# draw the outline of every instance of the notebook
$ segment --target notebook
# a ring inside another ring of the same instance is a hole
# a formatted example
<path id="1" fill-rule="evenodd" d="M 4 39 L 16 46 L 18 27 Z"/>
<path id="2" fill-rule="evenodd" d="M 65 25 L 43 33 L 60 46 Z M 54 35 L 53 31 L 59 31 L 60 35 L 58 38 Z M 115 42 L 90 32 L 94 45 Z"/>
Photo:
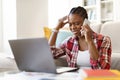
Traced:
<path id="1" fill-rule="evenodd" d="M 94 69 L 96 70 L 90 69 L 81 69 L 77 72 L 79 72 L 79 74 L 81 77 L 82 78 L 85 80 L 119 80 L 120 78 L 120 74 L 119 70 L 114 70 L 116 69 L 112 70 L 100 69 Z"/>
<path id="2" fill-rule="evenodd" d="M 76 70 L 79 68 L 64 67 L 61 67 L 60 69 L 60 67 L 57 69 L 56 65 L 55 65 L 52 53 L 50 47 L 46 38 L 42 37 L 43 38 L 31 38 L 19 39 L 9 40 L 9 43 L 15 59 L 17 65 L 19 70 L 22 71 L 35 72 L 39 72 L 54 73 L 61 73 L 63 72 Z"/>

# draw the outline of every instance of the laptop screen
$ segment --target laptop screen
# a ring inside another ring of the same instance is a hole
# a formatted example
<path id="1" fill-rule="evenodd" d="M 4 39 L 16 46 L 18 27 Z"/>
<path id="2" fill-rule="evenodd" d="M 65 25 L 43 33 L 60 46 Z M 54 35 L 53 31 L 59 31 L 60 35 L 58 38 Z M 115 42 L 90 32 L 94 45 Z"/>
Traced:
<path id="1" fill-rule="evenodd" d="M 26 71 L 44 72 L 52 73 L 56 73 L 56 68 L 53 58 L 50 48 L 48 44 L 48 42 L 46 38 L 31 38 L 27 39 L 23 39 L 9 40 L 10 46 L 12 50 L 16 63 L 19 69 L 19 70 Z"/>

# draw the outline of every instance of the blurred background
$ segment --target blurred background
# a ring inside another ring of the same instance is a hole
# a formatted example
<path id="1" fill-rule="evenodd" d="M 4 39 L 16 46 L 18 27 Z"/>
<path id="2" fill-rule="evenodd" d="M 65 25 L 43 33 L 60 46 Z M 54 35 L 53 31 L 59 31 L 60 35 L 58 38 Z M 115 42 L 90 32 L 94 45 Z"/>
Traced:
<path id="1" fill-rule="evenodd" d="M 11 55 L 11 51 L 8 42 L 8 40 L 13 39 L 24 38 L 43 37 L 45 36 L 43 28 L 45 27 L 54 28 L 57 23 L 58 19 L 68 14 L 71 8 L 73 7 L 82 6 L 87 10 L 90 22 L 94 24 L 100 23 L 104 23 L 110 21 L 116 21 L 120 20 L 120 13 L 119 9 L 120 5 L 120 0 L 0 0 L 0 54 L 5 54 L 10 56 Z"/>

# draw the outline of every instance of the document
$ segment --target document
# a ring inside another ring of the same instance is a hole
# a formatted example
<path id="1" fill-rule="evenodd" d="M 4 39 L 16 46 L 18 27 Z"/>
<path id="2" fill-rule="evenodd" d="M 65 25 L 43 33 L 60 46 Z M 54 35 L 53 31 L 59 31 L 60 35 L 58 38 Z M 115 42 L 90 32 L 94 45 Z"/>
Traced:
<path id="1" fill-rule="evenodd" d="M 27 72 L 23 71 L 21 72 L 15 72 L 17 73 L 12 72 L 4 73 L 4 76 L 0 78 L 0 80 L 82 80 L 77 72 L 67 72 L 59 74 L 44 73 L 42 72 L 43 73 L 37 72 Z"/>

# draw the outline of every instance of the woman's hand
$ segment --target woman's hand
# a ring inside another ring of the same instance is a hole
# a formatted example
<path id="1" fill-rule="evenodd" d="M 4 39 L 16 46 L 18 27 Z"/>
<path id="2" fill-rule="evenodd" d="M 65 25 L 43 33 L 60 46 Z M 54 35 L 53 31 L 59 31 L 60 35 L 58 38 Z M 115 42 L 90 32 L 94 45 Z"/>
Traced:
<path id="1" fill-rule="evenodd" d="M 55 46 L 56 42 L 55 44 L 57 37 L 57 36 L 59 29 L 63 28 L 66 23 L 67 25 L 68 21 L 68 17 L 66 16 L 64 17 L 60 19 L 59 18 L 58 24 L 55 28 L 54 30 L 56 31 L 53 31 L 49 39 L 49 45 L 51 46 Z"/>
<path id="2" fill-rule="evenodd" d="M 59 19 L 58 24 L 56 28 L 56 30 L 58 30 L 64 27 L 64 25 L 68 23 L 68 16 L 64 16 L 63 18 Z"/>
<path id="3" fill-rule="evenodd" d="M 80 35 L 84 35 L 86 43 L 87 42 L 88 43 L 92 41 L 92 32 L 93 32 L 91 28 L 90 29 L 89 25 L 85 24 L 87 25 L 81 26 L 83 28 L 81 30 L 82 34 Z"/>

